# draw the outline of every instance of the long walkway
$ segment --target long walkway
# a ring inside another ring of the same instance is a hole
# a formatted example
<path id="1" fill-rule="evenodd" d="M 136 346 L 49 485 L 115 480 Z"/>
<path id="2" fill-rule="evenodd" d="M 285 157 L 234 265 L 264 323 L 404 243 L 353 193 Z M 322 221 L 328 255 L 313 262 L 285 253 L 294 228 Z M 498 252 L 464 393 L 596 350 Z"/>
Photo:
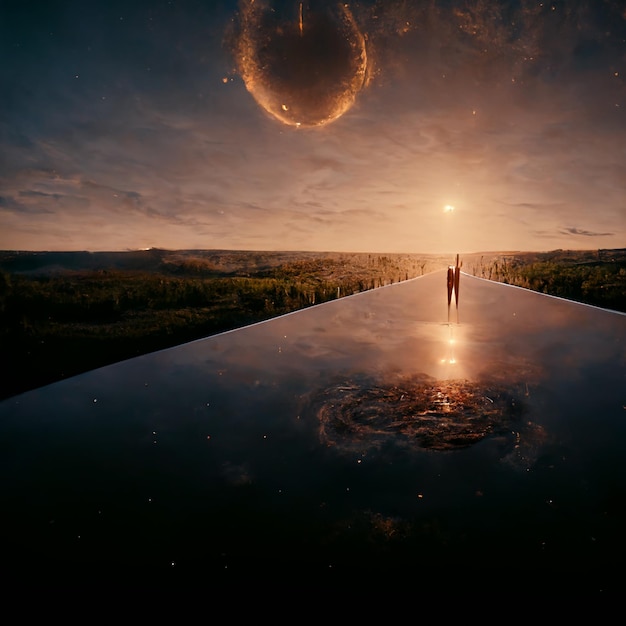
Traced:
<path id="1" fill-rule="evenodd" d="M 34 585 L 114 579 L 119 582 L 173 585 L 204 581 L 226 586 L 253 579 L 286 584 L 408 586 L 436 587 L 444 574 L 449 586 L 541 589 L 551 581 L 594 592 L 620 588 L 625 578 L 612 566 L 625 555 L 626 469 L 622 456 L 626 437 L 626 316 L 461 274 L 457 312 L 453 297 L 449 322 L 446 270 L 330 302 L 265 322 L 103 368 L 0 402 L 0 491 L 4 526 L 2 567 L 12 579 Z"/>

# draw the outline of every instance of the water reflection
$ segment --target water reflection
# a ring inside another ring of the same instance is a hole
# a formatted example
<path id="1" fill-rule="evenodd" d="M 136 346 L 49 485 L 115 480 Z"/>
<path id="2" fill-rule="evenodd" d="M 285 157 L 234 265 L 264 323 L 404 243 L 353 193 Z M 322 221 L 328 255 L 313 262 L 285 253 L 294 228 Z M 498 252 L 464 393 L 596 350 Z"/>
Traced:
<path id="1" fill-rule="evenodd" d="M 522 419 L 524 414 L 523 388 L 510 384 L 493 383 L 451 379 L 437 380 L 424 374 L 387 381 L 356 377 L 324 389 L 312 399 L 310 405 L 319 422 L 319 436 L 323 444 L 336 448 L 340 454 L 363 450 L 370 452 L 387 445 L 405 449 L 455 450 L 472 445 L 489 436 L 506 437 L 511 447 L 519 438 L 519 433 L 524 427 Z"/>
<path id="2" fill-rule="evenodd" d="M 611 566 L 626 549 L 623 496 L 626 491 L 624 395 L 626 318 L 464 275 L 461 323 L 446 324 L 445 271 L 338 300 L 267 322 L 111 366 L 0 403 L 0 488 L 5 540 L 2 563 L 12 577 L 28 584 L 71 583 L 81 579 L 200 583 L 235 585 L 253 581 L 307 582 L 336 589 L 359 578 L 378 587 L 406 582 L 412 590 L 450 587 L 453 572 L 465 588 L 508 588 L 513 582 L 565 580 L 584 589 L 621 588 Z"/>
<path id="3" fill-rule="evenodd" d="M 455 334 L 455 327 L 449 324 L 447 326 L 447 336 L 444 341 L 444 348 L 445 356 L 440 360 L 441 364 L 453 366 L 457 365 L 456 346 L 457 340 Z"/>

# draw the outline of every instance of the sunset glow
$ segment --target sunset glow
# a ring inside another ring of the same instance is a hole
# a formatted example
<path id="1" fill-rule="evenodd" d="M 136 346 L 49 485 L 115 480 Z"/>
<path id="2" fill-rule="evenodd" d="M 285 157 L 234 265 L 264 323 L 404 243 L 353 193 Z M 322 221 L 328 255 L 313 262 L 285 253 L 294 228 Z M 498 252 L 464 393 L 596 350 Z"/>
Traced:
<path id="1" fill-rule="evenodd" d="M 135 250 L 146 240 L 166 249 L 307 250 L 438 253 L 495 250 L 611 249 L 626 246 L 626 179 L 623 175 L 623 147 L 626 143 L 626 81 L 618 65 L 626 56 L 626 19 L 619 1 L 550 3 L 500 3 L 373 1 L 358 3 L 228 0 L 218 3 L 128 3 L 56 1 L 43 11 L 27 10 L 31 3 L 4 3 L 0 11 L 0 48 L 11 62 L 0 66 L 3 95 L 0 111 L 6 132 L 0 134 L 0 250 Z"/>

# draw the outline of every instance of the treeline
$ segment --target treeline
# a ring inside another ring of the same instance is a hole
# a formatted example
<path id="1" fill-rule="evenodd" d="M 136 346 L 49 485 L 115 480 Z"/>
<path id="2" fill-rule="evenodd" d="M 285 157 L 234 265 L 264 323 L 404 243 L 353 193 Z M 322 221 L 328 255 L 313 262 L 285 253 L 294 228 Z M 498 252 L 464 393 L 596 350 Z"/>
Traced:
<path id="1" fill-rule="evenodd" d="M 0 350 L 3 366 L 0 387 L 0 399 L 108 364 L 250 324 L 349 295 L 407 280 L 448 266 L 454 260 L 443 256 L 400 254 L 205 252 L 152 250 L 142 253 L 107 255 L 107 268 L 93 269 L 93 256 L 70 255 L 49 257 L 44 253 L 6 253 L 0 257 Z M 463 255 L 463 270 L 478 276 L 626 313 L 626 250 L 598 252 L 555 251 L 548 253 L 482 254 Z"/>
<path id="2" fill-rule="evenodd" d="M 435 259 L 424 260 L 411 255 L 341 255 L 307 258 L 274 265 L 248 262 L 245 271 L 220 271 L 205 258 L 169 257 L 154 271 L 108 269 L 10 273 L 0 270 L 0 344 L 5 370 L 0 380 L 0 399 L 111 363 L 243 326 L 348 295 L 412 278 L 439 267 Z"/>
<path id="3" fill-rule="evenodd" d="M 467 264 L 466 271 L 480 277 L 529 289 L 539 292 L 617 311 L 626 312 L 626 251 L 600 251 L 594 252 L 556 251 L 552 252 L 505 255 L 494 258 L 483 257 Z"/>

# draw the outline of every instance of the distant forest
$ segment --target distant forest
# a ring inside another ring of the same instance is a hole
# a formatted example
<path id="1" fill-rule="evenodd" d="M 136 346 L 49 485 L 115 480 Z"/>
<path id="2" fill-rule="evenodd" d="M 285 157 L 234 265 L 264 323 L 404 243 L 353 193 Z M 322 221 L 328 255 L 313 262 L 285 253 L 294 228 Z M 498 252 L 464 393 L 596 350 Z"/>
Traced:
<path id="1" fill-rule="evenodd" d="M 340 297 L 409 279 L 447 266 L 448 258 L 405 254 L 348 254 L 299 252 L 173 251 L 152 249 L 126 252 L 0 252 L 0 344 L 5 370 L 0 378 L 0 399 L 102 366 L 264 320 Z"/>
<path id="2" fill-rule="evenodd" d="M 560 250 L 538 253 L 515 253 L 495 255 L 471 255 L 463 268 L 468 273 L 495 281 L 514 285 L 535 291 L 621 312 L 626 312 L 626 249 L 600 250 L 594 251 L 582 251 Z"/>
<path id="3" fill-rule="evenodd" d="M 447 267 L 454 259 L 444 255 L 221 251 L 171 251 L 152 249 L 143 251 L 101 253 L 0 251 L 0 346 L 5 370 L 0 378 L 1 399 L 111 363 L 236 328 L 341 297 L 406 280 Z M 474 275 L 618 311 L 626 311 L 626 249 L 589 251 L 558 251 L 543 253 L 491 253 L 463 255 L 463 271 Z"/>

